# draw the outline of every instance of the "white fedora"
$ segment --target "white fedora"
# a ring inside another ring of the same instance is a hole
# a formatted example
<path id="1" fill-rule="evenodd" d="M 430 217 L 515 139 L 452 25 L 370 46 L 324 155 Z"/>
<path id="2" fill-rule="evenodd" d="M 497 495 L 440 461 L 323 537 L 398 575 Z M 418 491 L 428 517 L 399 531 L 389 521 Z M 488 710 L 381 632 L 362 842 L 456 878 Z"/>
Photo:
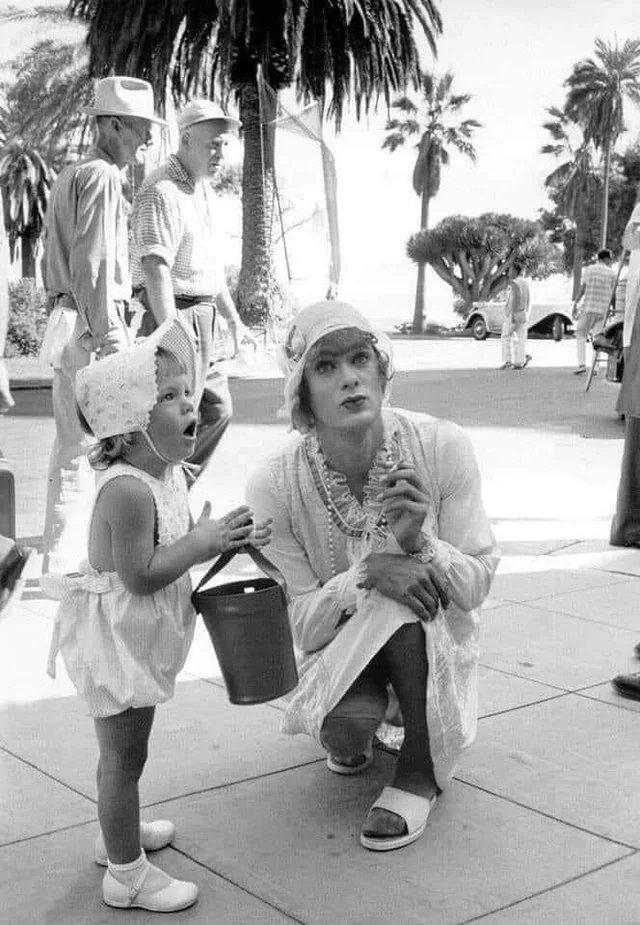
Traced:
<path id="1" fill-rule="evenodd" d="M 219 105 L 208 99 L 201 99 L 190 102 L 182 111 L 177 120 L 178 127 L 180 134 L 189 127 L 198 123 L 210 121 L 220 123 L 228 129 L 239 129 L 241 122 L 237 119 L 226 114 Z"/>
<path id="2" fill-rule="evenodd" d="M 140 118 L 161 125 L 167 125 L 166 121 L 157 117 L 154 113 L 154 103 L 153 90 L 151 84 L 144 80 L 126 76 L 112 76 L 100 80 L 96 83 L 93 106 L 81 107 L 81 111 L 93 116 L 107 115 Z"/>

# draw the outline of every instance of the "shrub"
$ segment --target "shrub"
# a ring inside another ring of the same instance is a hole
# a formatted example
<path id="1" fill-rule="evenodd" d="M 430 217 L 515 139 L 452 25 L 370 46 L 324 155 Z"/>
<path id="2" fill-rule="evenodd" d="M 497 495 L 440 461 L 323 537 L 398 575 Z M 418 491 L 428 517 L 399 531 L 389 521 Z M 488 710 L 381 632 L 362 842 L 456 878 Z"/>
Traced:
<path id="1" fill-rule="evenodd" d="M 34 356 L 38 354 L 47 322 L 47 299 L 44 290 L 37 288 L 33 279 L 24 279 L 9 284 L 9 314 L 6 344 L 6 356 Z"/>

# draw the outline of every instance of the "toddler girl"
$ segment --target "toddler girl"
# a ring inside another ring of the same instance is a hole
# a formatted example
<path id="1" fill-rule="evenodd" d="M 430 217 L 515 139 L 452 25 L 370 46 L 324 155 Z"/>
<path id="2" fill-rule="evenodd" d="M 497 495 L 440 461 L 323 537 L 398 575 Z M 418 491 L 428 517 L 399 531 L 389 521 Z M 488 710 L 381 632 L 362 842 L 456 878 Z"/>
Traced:
<path id="1" fill-rule="evenodd" d="M 54 676 L 56 653 L 61 651 L 69 675 L 93 716 L 100 754 L 97 771 L 98 813 L 101 829 L 95 848 L 96 863 L 108 867 L 103 880 L 103 899 L 110 906 L 167 912 L 186 908 L 195 902 L 198 892 L 195 884 L 174 879 L 148 862 L 144 851 L 161 849 L 172 841 L 175 827 L 168 821 L 140 823 L 138 783 L 145 763 L 155 706 L 173 696 L 176 676 L 184 664 L 193 636 L 196 615 L 191 603 L 190 567 L 249 542 L 261 547 L 270 540 L 269 522 L 253 526 L 250 508 L 240 506 L 219 520 L 210 519 L 208 502 L 195 526 L 189 516 L 186 481 L 180 463 L 192 454 L 195 445 L 197 360 L 192 338 L 179 320 L 169 320 L 143 341 L 80 370 L 76 380 L 76 394 L 80 415 L 99 442 L 90 450 L 91 465 L 105 471 L 98 485 L 89 531 L 88 559 L 73 576 L 48 576 L 60 601 L 51 648 L 48 672 Z"/>

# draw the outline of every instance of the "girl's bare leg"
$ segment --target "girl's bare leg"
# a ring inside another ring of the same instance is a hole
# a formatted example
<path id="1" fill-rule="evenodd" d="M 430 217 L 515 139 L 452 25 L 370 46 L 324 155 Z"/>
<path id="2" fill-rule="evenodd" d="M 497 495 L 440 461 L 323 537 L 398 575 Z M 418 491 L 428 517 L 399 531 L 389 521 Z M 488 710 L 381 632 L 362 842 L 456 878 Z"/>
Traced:
<path id="1" fill-rule="evenodd" d="M 419 622 L 404 624 L 389 640 L 382 650 L 388 677 L 397 695 L 403 719 L 405 737 L 399 754 L 393 779 L 392 786 L 428 798 L 433 797 L 438 791 L 431 757 L 426 716 L 426 689 L 428 670 L 423 627 Z M 379 836 L 390 836 L 403 834 L 407 829 L 404 820 L 395 814 L 377 807 L 371 811 L 363 829 L 364 835 Z"/>
<path id="2" fill-rule="evenodd" d="M 94 719 L 100 754 L 97 772 L 98 800 L 98 815 L 109 859 L 113 864 L 126 864 L 136 860 L 141 854 L 140 835 L 140 811 L 138 783 L 146 762 L 148 743 L 155 712 L 154 706 L 128 710 L 113 716 Z"/>

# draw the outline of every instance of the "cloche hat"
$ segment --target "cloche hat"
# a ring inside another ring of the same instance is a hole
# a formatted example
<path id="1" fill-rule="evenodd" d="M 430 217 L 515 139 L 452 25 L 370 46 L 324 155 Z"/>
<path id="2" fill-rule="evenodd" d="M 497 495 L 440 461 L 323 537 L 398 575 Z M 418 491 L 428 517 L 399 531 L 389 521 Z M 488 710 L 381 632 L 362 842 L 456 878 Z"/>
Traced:
<path id="1" fill-rule="evenodd" d="M 228 116 L 219 105 L 208 99 L 198 99 L 187 104 L 178 117 L 178 128 L 180 133 L 195 124 L 210 121 L 223 123 L 227 129 L 239 129 L 241 125 L 240 121 L 234 117 Z"/>
<path id="2" fill-rule="evenodd" d="M 166 121 L 154 115 L 154 99 L 152 85 L 145 80 L 126 76 L 111 76 L 100 80 L 96 83 L 93 105 L 81 107 L 81 111 L 93 116 L 99 116 L 106 115 L 141 118 L 160 125 L 167 125 Z"/>
<path id="3" fill-rule="evenodd" d="M 394 373 L 392 345 L 390 339 L 365 316 L 348 303 L 334 300 L 326 300 L 306 306 L 300 310 L 290 323 L 285 339 L 285 343 L 277 348 L 276 360 L 285 377 L 284 390 L 284 404 L 278 411 L 278 416 L 289 420 L 294 429 L 303 430 L 304 426 L 296 410 L 306 362 L 313 347 L 324 337 L 337 331 L 353 328 L 371 337 L 373 344 L 386 361 L 388 382 L 385 391 L 385 401 L 389 400 L 390 393 L 389 382 Z"/>

